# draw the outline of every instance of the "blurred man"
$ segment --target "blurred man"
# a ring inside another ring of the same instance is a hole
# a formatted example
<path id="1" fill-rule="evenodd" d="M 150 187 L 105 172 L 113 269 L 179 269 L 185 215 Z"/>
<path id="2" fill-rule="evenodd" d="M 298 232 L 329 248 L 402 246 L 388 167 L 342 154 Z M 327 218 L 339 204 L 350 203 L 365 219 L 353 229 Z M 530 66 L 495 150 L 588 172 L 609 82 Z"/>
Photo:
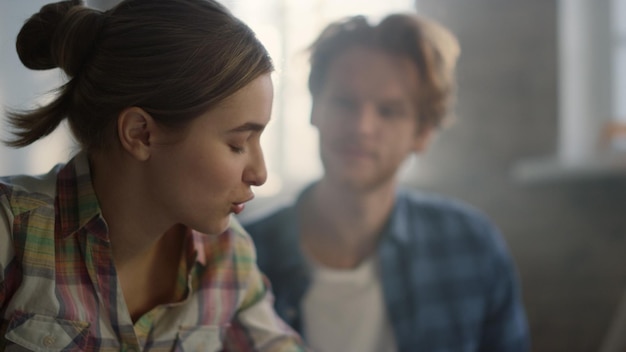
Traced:
<path id="1" fill-rule="evenodd" d="M 454 70 L 459 51 L 458 43 L 450 32 L 435 22 L 412 15 L 396 14 L 387 17 L 374 27 L 361 16 L 335 23 L 326 28 L 312 47 L 309 87 L 313 100 L 311 122 L 319 131 L 321 158 L 325 172 L 322 178 L 305 189 L 295 203 L 247 226 L 258 248 L 258 263 L 273 284 L 276 309 L 283 318 L 303 335 L 313 349 L 320 352 L 441 351 L 527 351 L 529 347 L 528 329 L 519 291 L 515 268 L 501 236 L 486 218 L 477 211 L 455 201 L 398 188 L 398 170 L 410 154 L 423 152 L 448 114 L 455 88 Z"/>

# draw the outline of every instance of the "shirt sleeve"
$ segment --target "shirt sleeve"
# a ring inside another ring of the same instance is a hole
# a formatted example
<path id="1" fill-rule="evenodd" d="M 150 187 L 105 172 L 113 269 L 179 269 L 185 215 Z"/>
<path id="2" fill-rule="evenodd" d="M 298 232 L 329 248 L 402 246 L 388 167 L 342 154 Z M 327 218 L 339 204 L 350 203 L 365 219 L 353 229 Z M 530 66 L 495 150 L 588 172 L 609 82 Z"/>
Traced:
<path id="1" fill-rule="evenodd" d="M 306 351 L 300 336 L 283 321 L 278 316 L 273 307 L 273 297 L 269 283 L 256 264 L 256 256 L 254 252 L 254 245 L 245 230 L 241 229 L 252 252 L 252 256 L 246 271 L 248 276 L 247 283 L 240 306 L 225 333 L 224 346 L 225 351 L 295 352 Z"/>
<path id="2" fill-rule="evenodd" d="M 6 295 L 6 287 L 5 282 L 7 278 L 7 272 L 9 264 L 13 261 L 14 255 L 12 240 L 11 229 L 13 221 L 13 217 L 7 194 L 5 190 L 6 186 L 0 185 L 0 309 L 4 306 Z"/>

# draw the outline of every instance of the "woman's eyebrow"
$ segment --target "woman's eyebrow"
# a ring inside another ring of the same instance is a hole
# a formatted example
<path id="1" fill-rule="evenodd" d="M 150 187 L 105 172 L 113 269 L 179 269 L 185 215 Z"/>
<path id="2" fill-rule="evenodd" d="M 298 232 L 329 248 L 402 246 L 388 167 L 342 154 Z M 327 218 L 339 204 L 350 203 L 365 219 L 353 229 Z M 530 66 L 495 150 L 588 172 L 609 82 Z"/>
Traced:
<path id="1" fill-rule="evenodd" d="M 248 122 L 243 124 L 228 131 L 229 133 L 246 132 L 250 131 L 255 132 L 261 132 L 265 129 L 265 125 L 263 124 L 256 123 L 252 122 Z"/>

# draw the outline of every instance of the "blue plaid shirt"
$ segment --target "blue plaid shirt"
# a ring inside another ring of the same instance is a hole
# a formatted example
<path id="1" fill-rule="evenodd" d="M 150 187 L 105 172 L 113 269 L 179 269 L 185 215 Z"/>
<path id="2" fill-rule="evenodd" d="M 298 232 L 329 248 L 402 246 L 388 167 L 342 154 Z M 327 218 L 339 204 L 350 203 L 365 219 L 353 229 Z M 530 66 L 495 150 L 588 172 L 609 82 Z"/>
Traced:
<path id="1" fill-rule="evenodd" d="M 456 201 L 399 190 L 394 209 L 383 231 L 378 248 L 385 303 L 392 326 L 399 351 L 421 351 L 434 352 L 453 351 L 524 352 L 529 350 L 529 333 L 525 314 L 520 295 L 516 270 L 505 243 L 498 231 L 481 213 Z M 294 206 L 284 208 L 264 218 L 245 225 L 257 245 L 259 266 L 272 282 L 277 313 L 290 325 L 302 333 L 301 301 L 311 281 L 311 271 L 299 248 L 297 205 L 308 192 L 305 191 Z"/>

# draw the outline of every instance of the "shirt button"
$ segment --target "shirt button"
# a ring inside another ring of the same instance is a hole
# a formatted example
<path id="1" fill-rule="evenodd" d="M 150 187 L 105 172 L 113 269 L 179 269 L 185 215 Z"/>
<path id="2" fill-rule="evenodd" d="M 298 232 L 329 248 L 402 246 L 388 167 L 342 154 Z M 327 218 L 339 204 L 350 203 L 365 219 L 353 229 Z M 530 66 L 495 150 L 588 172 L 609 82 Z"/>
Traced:
<path id="1" fill-rule="evenodd" d="M 56 340 L 54 336 L 52 335 L 48 335 L 44 337 L 42 343 L 43 341 L 43 345 L 47 347 L 51 347 L 55 342 Z"/>

